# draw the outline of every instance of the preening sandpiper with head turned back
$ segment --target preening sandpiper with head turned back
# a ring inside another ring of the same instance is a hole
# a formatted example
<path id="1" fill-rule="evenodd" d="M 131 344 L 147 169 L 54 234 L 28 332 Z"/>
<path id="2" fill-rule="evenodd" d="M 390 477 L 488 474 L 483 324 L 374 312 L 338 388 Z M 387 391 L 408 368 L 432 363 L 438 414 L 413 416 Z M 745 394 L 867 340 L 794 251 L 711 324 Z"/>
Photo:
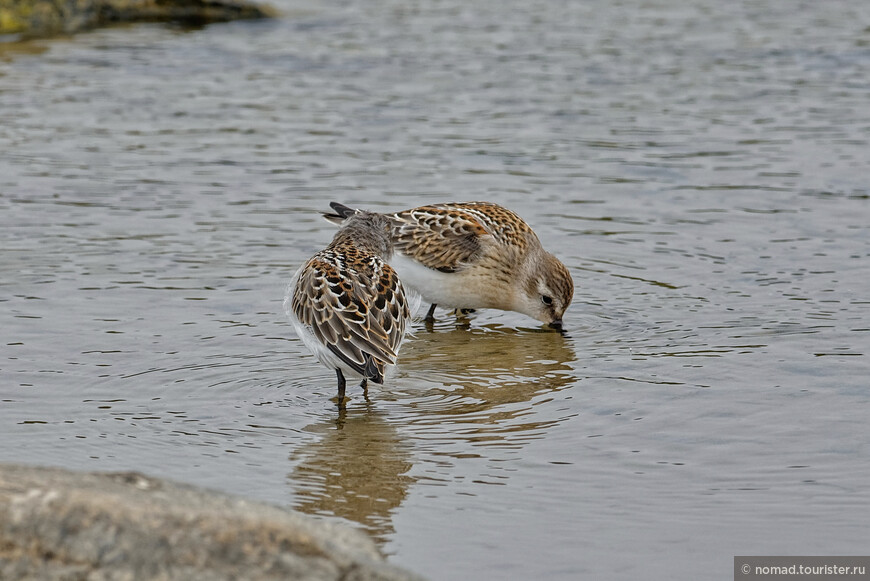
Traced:
<path id="1" fill-rule="evenodd" d="M 408 297 L 393 268 L 386 262 L 394 252 L 390 234 L 391 219 L 377 213 L 357 212 L 342 221 L 341 228 L 327 248 L 317 253 L 295 273 L 288 286 L 284 302 L 284 308 L 298 335 L 320 362 L 336 371 L 338 382 L 338 405 L 343 406 L 345 394 L 345 375 L 362 379 L 361 386 L 365 391 L 368 380 L 383 384 L 386 368 L 394 364 L 411 315 Z"/>
<path id="2" fill-rule="evenodd" d="M 460 309 L 492 308 L 523 313 L 558 329 L 562 329 L 562 317 L 573 298 L 574 285 L 569 271 L 557 258 L 543 248 L 536 234 L 517 214 L 496 204 L 484 202 L 434 204 L 386 215 L 391 221 L 391 235 L 395 254 L 390 261 L 405 284 L 420 293 L 431 305 L 426 318 L 432 320 L 436 305 Z M 328 220 L 339 223 L 359 211 L 337 203 L 331 203 L 336 214 L 324 214 Z"/>

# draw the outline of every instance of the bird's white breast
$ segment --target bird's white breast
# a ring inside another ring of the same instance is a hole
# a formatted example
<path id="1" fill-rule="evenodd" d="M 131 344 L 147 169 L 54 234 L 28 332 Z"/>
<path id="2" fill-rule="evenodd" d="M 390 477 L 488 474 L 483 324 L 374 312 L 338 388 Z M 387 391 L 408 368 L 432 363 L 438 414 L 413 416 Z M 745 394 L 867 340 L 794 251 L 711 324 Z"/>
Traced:
<path id="1" fill-rule="evenodd" d="M 441 272 L 424 266 L 417 261 L 397 251 L 389 262 L 396 271 L 399 278 L 406 287 L 411 287 L 422 296 L 425 301 L 446 307 L 461 308 L 488 308 L 492 302 L 487 295 L 492 290 L 483 277 L 473 269 L 450 273 Z"/>

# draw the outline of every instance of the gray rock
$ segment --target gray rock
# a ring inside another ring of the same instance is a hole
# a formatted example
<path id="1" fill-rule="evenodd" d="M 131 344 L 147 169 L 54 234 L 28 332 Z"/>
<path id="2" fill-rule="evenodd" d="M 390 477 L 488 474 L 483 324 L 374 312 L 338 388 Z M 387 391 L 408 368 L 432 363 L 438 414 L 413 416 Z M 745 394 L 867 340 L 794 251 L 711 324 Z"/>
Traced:
<path id="1" fill-rule="evenodd" d="M 241 19 L 266 18 L 276 16 L 274 8 L 244 0 L 0 0 L 0 35 L 10 35 L 14 38 L 29 38 L 63 33 L 67 34 L 120 22 L 162 21 L 173 21 L 199 25 L 208 23 Z"/>
<path id="2" fill-rule="evenodd" d="M 0 580 L 32 579 L 51 581 L 128 581 L 154 580 L 217 581 L 231 580 L 408 581 L 422 579 L 385 562 L 372 541 L 361 532 L 336 524 L 317 520 L 274 506 L 146 476 L 138 473 L 80 473 L 60 469 L 0 464 Z"/>

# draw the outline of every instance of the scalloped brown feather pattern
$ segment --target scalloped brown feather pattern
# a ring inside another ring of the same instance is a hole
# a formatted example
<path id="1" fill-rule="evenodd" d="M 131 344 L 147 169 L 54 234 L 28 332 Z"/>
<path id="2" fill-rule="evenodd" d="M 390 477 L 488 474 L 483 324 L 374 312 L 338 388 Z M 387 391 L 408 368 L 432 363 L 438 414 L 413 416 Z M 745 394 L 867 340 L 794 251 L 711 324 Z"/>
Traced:
<path id="1" fill-rule="evenodd" d="M 298 319 L 312 330 L 317 339 L 358 373 L 378 383 L 382 383 L 385 365 L 395 363 L 397 349 L 401 342 L 410 313 L 404 290 L 394 270 L 378 257 L 345 242 L 323 250 L 309 260 L 299 278 L 294 291 L 291 308 Z"/>
<path id="2" fill-rule="evenodd" d="M 454 272 L 461 269 L 465 264 L 472 262 L 490 245 L 509 245 L 524 253 L 531 238 L 537 239 L 535 233 L 517 214 L 498 205 L 486 202 L 437 204 L 425 206 L 390 215 L 394 219 L 393 242 L 396 250 L 416 260 L 425 266 L 444 272 Z"/>

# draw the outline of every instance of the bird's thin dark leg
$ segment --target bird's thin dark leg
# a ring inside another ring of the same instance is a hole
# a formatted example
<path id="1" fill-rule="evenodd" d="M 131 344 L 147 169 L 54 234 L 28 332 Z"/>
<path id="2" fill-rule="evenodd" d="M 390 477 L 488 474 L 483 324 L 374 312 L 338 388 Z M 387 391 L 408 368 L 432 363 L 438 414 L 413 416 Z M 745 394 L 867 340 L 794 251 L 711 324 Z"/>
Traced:
<path id="1" fill-rule="evenodd" d="M 345 397 L 346 381 L 342 372 L 340 368 L 336 368 L 336 371 L 338 383 L 338 403 L 339 407 L 343 407 Z"/>
<path id="2" fill-rule="evenodd" d="M 424 319 L 424 321 L 429 322 L 433 322 L 435 321 L 434 314 L 435 309 L 437 305 L 433 303 L 430 307 Z"/>
<path id="3" fill-rule="evenodd" d="M 368 378 L 363 378 L 360 384 L 360 386 L 363 390 L 364 393 L 367 393 Z"/>

